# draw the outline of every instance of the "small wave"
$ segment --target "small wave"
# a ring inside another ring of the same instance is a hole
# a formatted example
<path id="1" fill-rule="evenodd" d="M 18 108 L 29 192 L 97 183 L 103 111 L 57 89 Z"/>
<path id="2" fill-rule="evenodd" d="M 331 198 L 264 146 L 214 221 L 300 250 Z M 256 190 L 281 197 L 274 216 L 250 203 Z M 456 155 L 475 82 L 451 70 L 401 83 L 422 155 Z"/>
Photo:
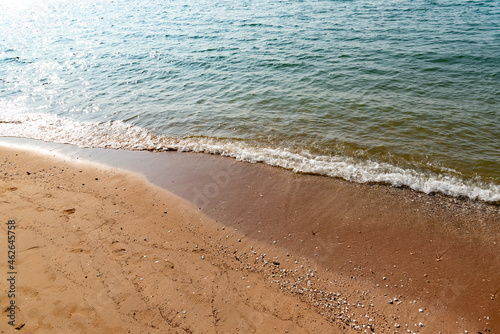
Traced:
<path id="1" fill-rule="evenodd" d="M 173 137 L 157 135 L 143 128 L 120 121 L 92 122 L 85 122 L 44 114 L 25 114 L 10 116 L 0 113 L 0 136 L 19 137 L 42 140 L 50 142 L 73 144 L 82 147 L 106 148 L 134 150 L 163 151 L 174 150 L 178 151 L 208 153 L 225 156 L 252 163 L 263 163 L 284 168 L 300 173 L 307 173 L 339 178 L 358 183 L 376 182 L 389 184 L 399 187 L 405 186 L 426 193 L 440 193 L 455 197 L 466 197 L 487 202 L 500 202 L 500 185 L 479 180 L 464 179 L 454 172 L 440 174 L 433 172 L 395 166 L 387 163 L 370 160 L 360 160 L 352 157 L 315 155 L 305 151 L 294 151 L 284 148 L 270 148 L 235 140 L 200 137 Z"/>

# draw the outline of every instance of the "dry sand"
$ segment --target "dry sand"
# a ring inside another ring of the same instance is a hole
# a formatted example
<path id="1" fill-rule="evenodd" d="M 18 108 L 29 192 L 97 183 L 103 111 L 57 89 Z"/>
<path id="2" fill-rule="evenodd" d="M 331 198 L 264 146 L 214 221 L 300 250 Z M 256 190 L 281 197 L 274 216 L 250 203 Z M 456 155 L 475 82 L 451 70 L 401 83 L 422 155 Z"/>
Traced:
<path id="1" fill-rule="evenodd" d="M 0 243 L 4 258 L 0 265 L 3 281 L 9 278 L 7 233 L 9 220 L 16 221 L 15 298 L 8 298 L 9 285 L 3 284 L 0 302 L 6 311 L 0 325 L 1 333 L 356 333 L 459 333 L 500 333 L 500 299 L 499 218 L 498 207 L 422 194 L 378 185 L 356 185 L 346 182 L 290 173 L 260 165 L 238 164 L 216 157 L 203 157 L 205 162 L 233 176 L 219 179 L 212 173 L 191 175 L 184 158 L 199 167 L 187 154 L 175 153 L 179 169 L 161 177 L 181 196 L 194 201 L 197 206 L 148 182 L 143 176 L 95 164 L 76 162 L 16 149 L 1 148 L 0 182 L 1 206 Z M 192 180 L 189 189 L 204 191 L 204 186 L 218 184 L 217 192 L 200 199 L 196 192 L 184 193 L 187 182 L 178 182 L 182 178 Z M 15 299 L 15 326 L 8 325 L 9 303 Z"/>

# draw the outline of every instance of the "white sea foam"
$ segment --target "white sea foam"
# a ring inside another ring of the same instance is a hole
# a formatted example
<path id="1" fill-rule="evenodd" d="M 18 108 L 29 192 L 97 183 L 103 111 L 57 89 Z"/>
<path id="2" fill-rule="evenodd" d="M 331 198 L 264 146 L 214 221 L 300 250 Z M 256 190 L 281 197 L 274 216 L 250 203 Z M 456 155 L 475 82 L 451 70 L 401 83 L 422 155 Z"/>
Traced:
<path id="1" fill-rule="evenodd" d="M 427 193 L 437 192 L 456 197 L 462 196 L 489 202 L 500 202 L 500 185 L 476 180 L 463 179 L 455 173 L 438 174 L 433 172 L 399 167 L 386 163 L 369 160 L 360 160 L 344 156 L 326 156 L 314 155 L 307 152 L 293 152 L 287 149 L 263 147 L 239 141 L 200 137 L 178 138 L 158 135 L 137 126 L 118 121 L 96 122 L 83 122 L 45 114 L 28 114 L 19 110 L 16 112 L 0 112 L 0 136 L 4 136 L 30 138 L 59 143 L 67 143 L 83 147 L 107 148 L 135 150 L 173 150 L 208 153 L 231 157 L 243 161 L 255 163 L 259 162 L 292 170 L 296 172 L 309 173 L 341 178 L 358 183 L 375 182 L 387 183 L 396 186 L 407 186 L 415 190 Z"/>

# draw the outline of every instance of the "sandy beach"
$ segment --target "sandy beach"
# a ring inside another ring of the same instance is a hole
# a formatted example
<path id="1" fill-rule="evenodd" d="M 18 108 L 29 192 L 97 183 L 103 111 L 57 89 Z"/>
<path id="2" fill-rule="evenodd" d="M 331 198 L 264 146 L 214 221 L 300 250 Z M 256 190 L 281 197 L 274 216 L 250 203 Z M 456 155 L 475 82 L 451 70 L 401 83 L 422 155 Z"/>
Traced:
<path id="1" fill-rule="evenodd" d="M 144 167 L 144 175 L 102 165 L 17 149 L 1 147 L 1 242 L 4 259 L 0 266 L 4 281 L 15 275 L 15 297 L 9 298 L 9 285 L 3 285 L 0 301 L 5 311 L 0 327 L 2 333 L 391 333 L 500 333 L 500 216 L 498 206 L 422 193 L 378 184 L 353 184 L 345 181 L 295 173 L 259 164 L 238 163 L 231 159 L 200 154 L 162 152 L 163 165 L 155 164 L 156 171 Z M 15 263 L 8 264 L 8 233 L 10 225 L 15 225 Z M 136 168 L 147 155 L 158 157 L 158 153 L 137 152 Z M 15 324 L 10 326 L 8 314 L 15 314 Z M 15 312 L 8 310 L 14 300 Z"/>
<path id="2" fill-rule="evenodd" d="M 467 334 L 500 334 L 500 1 L 162 1 L 136 0 L 104 1 L 0 0 L 0 308 L 0 334 L 158 333 Z"/>

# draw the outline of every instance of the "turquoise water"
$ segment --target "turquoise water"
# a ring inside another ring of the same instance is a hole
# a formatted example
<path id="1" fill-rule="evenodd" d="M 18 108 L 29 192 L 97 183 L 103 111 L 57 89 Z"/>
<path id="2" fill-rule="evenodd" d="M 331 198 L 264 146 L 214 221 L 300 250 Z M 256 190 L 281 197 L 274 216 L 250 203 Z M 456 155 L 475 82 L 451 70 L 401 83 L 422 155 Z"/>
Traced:
<path id="1" fill-rule="evenodd" d="M 94 147 L 159 150 L 171 149 L 221 154 L 252 162 L 261 162 L 303 172 L 339 177 L 358 182 L 383 182 L 427 192 L 438 192 L 496 202 L 500 200 L 500 1 L 319 1 L 308 0 L 300 1 L 168 1 L 122 0 L 110 1 L 2 0 L 0 4 L 0 136 L 15 136 Z"/>

